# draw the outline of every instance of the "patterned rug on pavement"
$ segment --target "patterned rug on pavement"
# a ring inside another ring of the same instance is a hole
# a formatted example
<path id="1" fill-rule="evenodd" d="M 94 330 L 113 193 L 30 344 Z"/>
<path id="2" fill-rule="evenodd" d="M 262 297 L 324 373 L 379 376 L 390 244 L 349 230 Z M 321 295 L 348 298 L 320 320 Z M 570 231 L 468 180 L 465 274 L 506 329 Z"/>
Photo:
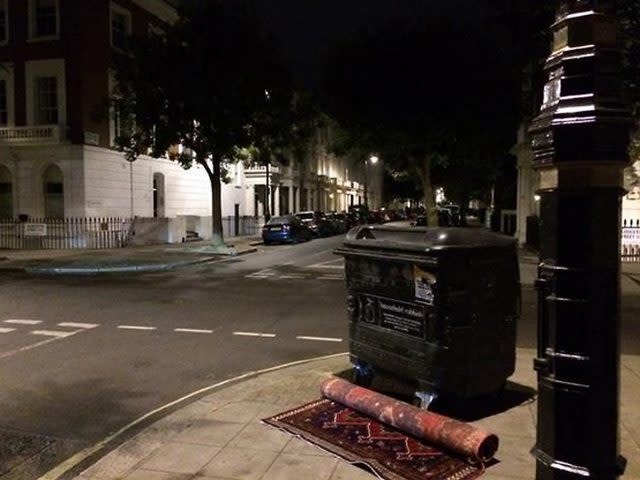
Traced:
<path id="1" fill-rule="evenodd" d="M 350 408 L 327 399 L 322 399 L 263 420 L 266 423 L 303 439 L 352 463 L 367 466 L 381 478 L 388 480 L 469 480 L 479 478 L 484 471 L 483 465 L 460 458 L 426 444 L 424 441 L 416 439 Z"/>

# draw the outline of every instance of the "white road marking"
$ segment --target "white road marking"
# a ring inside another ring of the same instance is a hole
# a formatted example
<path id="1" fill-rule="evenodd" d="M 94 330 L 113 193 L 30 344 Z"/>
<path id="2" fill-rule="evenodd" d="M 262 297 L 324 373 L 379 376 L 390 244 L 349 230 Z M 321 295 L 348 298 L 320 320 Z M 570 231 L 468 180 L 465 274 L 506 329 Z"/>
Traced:
<path id="1" fill-rule="evenodd" d="M 177 328 L 174 329 L 175 332 L 192 333 L 210 334 L 213 333 L 213 330 L 201 329 L 178 328 Z"/>
<path id="2" fill-rule="evenodd" d="M 17 329 L 13 328 L 0 327 L 0 333 L 8 333 L 12 332 L 16 330 Z"/>
<path id="3" fill-rule="evenodd" d="M 232 335 L 238 336 L 259 337 L 268 338 L 272 338 L 276 337 L 276 335 L 272 333 L 267 333 L 247 332 L 241 332 L 237 331 L 232 333 L 234 334 Z"/>
<path id="4" fill-rule="evenodd" d="M 10 351 L 0 354 L 0 359 L 8 358 L 17 354 L 31 350 L 41 346 L 43 346 L 56 341 L 61 340 L 61 337 L 53 337 L 42 341 L 32 344 Z M 70 331 L 68 336 L 72 336 L 82 331 L 80 330 L 72 332 Z"/>
<path id="5" fill-rule="evenodd" d="M 334 342 L 339 343 L 343 341 L 343 339 L 339 338 L 324 337 L 306 336 L 296 336 L 296 339 L 300 340 L 317 341 L 330 342 Z"/>
<path id="6" fill-rule="evenodd" d="M 344 280 L 344 276 L 338 276 L 324 275 L 317 278 L 320 280 Z"/>
<path id="7" fill-rule="evenodd" d="M 156 327 L 150 326 L 144 326 L 124 325 L 118 325 L 117 329 L 134 330 L 143 330 L 145 331 L 156 330 Z"/>
<path id="8" fill-rule="evenodd" d="M 322 269 L 337 269 L 344 270 L 344 261 L 341 257 L 337 259 L 335 259 L 306 266 L 305 268 Z"/>
<path id="9" fill-rule="evenodd" d="M 16 319 L 9 319 L 4 321 L 4 323 L 14 324 L 23 325 L 35 325 L 40 324 L 43 322 L 40 320 L 36 320 Z"/>
<path id="10" fill-rule="evenodd" d="M 31 334 L 36 335 L 46 336 L 60 338 L 64 338 L 72 335 L 78 332 L 79 331 L 66 331 L 44 330 L 35 330 L 30 332 Z"/>
<path id="11" fill-rule="evenodd" d="M 313 253 L 315 254 L 308 255 L 308 258 L 328 254 L 333 252 L 332 248 L 328 250 L 323 250 L 319 252 Z"/>
<path id="12" fill-rule="evenodd" d="M 86 329 L 92 329 L 97 327 L 101 325 L 97 324 L 83 323 L 71 322 L 64 322 L 56 324 L 61 327 L 75 328 Z"/>
<path id="13" fill-rule="evenodd" d="M 268 268 L 255 272 L 251 274 L 245 275 L 246 278 L 261 278 L 272 277 L 276 275 L 276 274 L 272 269 Z"/>
<path id="14" fill-rule="evenodd" d="M 283 279 L 302 279 L 306 277 L 306 275 L 302 274 L 290 274 L 286 275 L 282 275 L 278 278 Z"/>

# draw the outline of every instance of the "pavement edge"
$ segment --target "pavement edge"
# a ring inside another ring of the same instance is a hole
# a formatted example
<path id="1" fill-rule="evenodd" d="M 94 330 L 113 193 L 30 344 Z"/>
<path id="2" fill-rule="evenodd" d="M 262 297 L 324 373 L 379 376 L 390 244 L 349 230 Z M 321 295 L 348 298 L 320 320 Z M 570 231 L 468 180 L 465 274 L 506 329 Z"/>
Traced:
<path id="1" fill-rule="evenodd" d="M 38 478 L 38 480 L 67 480 L 78 474 L 128 440 L 165 416 L 207 395 L 239 383 L 253 379 L 262 375 L 287 368 L 336 358 L 348 355 L 348 351 L 340 353 L 300 360 L 246 373 L 217 383 L 213 385 L 197 390 L 143 415 L 103 440 L 92 446 L 85 448 Z"/>

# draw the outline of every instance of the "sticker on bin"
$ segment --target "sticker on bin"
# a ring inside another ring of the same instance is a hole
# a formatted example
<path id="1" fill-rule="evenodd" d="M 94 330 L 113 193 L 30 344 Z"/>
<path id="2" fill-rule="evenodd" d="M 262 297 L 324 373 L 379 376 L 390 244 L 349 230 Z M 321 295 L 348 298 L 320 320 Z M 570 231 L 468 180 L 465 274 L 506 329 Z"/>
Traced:
<path id="1" fill-rule="evenodd" d="M 414 274 L 415 298 L 416 302 L 428 305 L 434 305 L 435 298 L 434 287 L 436 283 L 436 278 L 434 274 L 424 270 L 415 265 L 413 266 Z"/>
<path id="2" fill-rule="evenodd" d="M 385 328 L 401 333 L 407 334 L 419 338 L 424 338 L 424 320 L 425 316 L 424 307 L 414 305 L 392 300 L 380 298 L 378 304 L 380 311 L 380 325 Z"/>

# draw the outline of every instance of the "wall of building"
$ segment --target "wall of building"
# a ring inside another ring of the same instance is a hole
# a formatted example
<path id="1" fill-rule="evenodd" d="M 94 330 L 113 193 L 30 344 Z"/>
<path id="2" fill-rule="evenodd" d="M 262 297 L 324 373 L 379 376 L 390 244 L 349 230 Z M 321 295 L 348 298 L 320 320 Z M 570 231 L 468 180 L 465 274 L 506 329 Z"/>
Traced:
<path id="1" fill-rule="evenodd" d="M 535 215 L 539 215 L 539 203 L 536 199 L 535 195 L 539 185 L 538 173 L 533 170 L 534 153 L 531 147 L 531 139 L 527 132 L 525 125 L 522 125 L 518 134 L 518 142 L 512 152 L 516 155 L 517 159 L 518 176 L 517 181 L 517 221 L 515 236 L 521 244 L 526 243 L 527 237 L 527 217 Z"/>
<path id="2" fill-rule="evenodd" d="M 513 150 L 518 159 L 518 193 L 516 237 L 520 243 L 525 244 L 527 237 L 527 217 L 533 215 L 539 215 L 539 203 L 536 199 L 536 192 L 539 187 L 539 175 L 533 168 L 534 153 L 531 147 L 531 140 L 523 125 L 519 132 L 518 143 Z M 629 191 L 622 199 L 621 221 L 623 225 L 640 221 L 640 186 L 637 180 L 630 180 L 640 178 L 640 160 L 635 162 L 631 168 L 635 172 L 627 171 L 625 181 L 625 188 Z"/>
<path id="3" fill-rule="evenodd" d="M 85 201 L 83 153 L 81 146 L 65 145 L 54 148 L 45 145 L 40 146 L 13 148 L 0 147 L 0 165 L 7 167 L 12 176 L 14 216 L 25 215 L 32 217 L 41 217 L 45 216 L 44 185 L 44 175 L 47 168 L 51 165 L 55 165 L 61 169 L 64 180 L 64 195 L 65 215 L 71 217 L 85 216 Z"/>
<path id="4" fill-rule="evenodd" d="M 29 39 L 29 0 L 7 0 L 9 7 L 9 43 L 0 47 L 0 62 L 8 68 L 1 73 L 8 83 L 9 128 L 34 124 L 34 93 L 30 88 L 36 75 L 54 75 L 58 80 L 59 126 L 53 135 L 35 137 L 23 142 L 14 135 L 9 142 L 0 145 L 0 165 L 6 166 L 11 176 L 14 214 L 36 217 L 45 215 L 43 173 L 49 165 L 56 165 L 61 169 L 64 182 L 64 215 L 68 217 L 150 217 L 157 216 L 172 218 L 182 216 L 211 217 L 211 187 L 205 171 L 198 165 L 186 171 L 170 160 L 141 157 L 132 164 L 127 163 L 121 153 L 111 149 L 112 130 L 107 103 L 111 88 L 110 71 L 121 53 L 111 46 L 111 9 L 124 9 L 131 14 L 131 30 L 134 37 L 148 35 L 151 28 L 162 27 L 162 22 L 175 21 L 175 11 L 160 0 L 58 0 L 59 28 L 55 38 Z M 303 169 L 298 164 L 282 168 L 271 176 L 272 207 L 276 215 L 303 209 L 344 210 L 363 201 L 364 163 L 337 157 L 329 152 L 331 128 L 319 129 Z M 237 204 L 240 216 L 264 215 L 264 177 L 248 175 L 244 165 L 231 165 L 229 183 L 222 184 L 222 216 L 234 216 Z M 382 186 L 382 164 L 369 170 L 369 204 L 375 208 L 380 207 Z M 163 187 L 154 213 L 154 175 Z M 133 212 L 130 204 L 133 187 Z"/>
<path id="5" fill-rule="evenodd" d="M 129 216 L 131 211 L 131 185 L 133 184 L 134 216 L 147 217 L 154 217 L 153 192 L 154 173 L 162 175 L 164 180 L 164 197 L 163 208 L 165 217 L 174 217 L 180 215 L 193 215 L 206 216 L 211 214 L 211 197 L 208 177 L 200 166 L 185 171 L 178 163 L 164 159 L 155 159 L 143 156 L 131 164 L 125 160 L 122 153 L 111 150 L 86 146 L 84 158 L 84 179 L 86 187 L 86 211 L 88 216 Z M 131 183 L 131 169 L 133 173 L 133 183 Z"/>
<path id="6" fill-rule="evenodd" d="M 9 13 L 9 42 L 0 46 L 0 63 L 11 64 L 12 72 L 11 125 L 21 126 L 33 124 L 29 103 L 30 92 L 29 64 L 34 62 L 55 61 L 62 64 L 63 72 L 55 72 L 61 82 L 59 86 L 61 92 L 59 109 L 66 114 L 60 118 L 60 126 L 64 128 L 65 137 L 75 144 L 89 144 L 110 147 L 108 100 L 109 94 L 109 69 L 113 67 L 119 53 L 111 47 L 110 30 L 110 14 L 112 5 L 126 9 L 131 15 L 132 36 L 147 36 L 151 26 L 157 27 L 162 25 L 163 20 L 174 19 L 175 11 L 160 0 L 94 0 L 90 1 L 58 0 L 59 33 L 54 38 L 30 39 L 29 26 L 29 5 L 31 0 L 7 0 Z M 159 19 L 147 9 L 162 13 L 163 19 Z"/>
<path id="7" fill-rule="evenodd" d="M 623 198 L 622 207 L 622 215 L 623 225 L 626 220 L 627 225 L 633 224 L 633 226 L 639 225 L 640 219 L 640 160 L 638 160 L 626 171 L 625 186 L 628 192 Z"/>

